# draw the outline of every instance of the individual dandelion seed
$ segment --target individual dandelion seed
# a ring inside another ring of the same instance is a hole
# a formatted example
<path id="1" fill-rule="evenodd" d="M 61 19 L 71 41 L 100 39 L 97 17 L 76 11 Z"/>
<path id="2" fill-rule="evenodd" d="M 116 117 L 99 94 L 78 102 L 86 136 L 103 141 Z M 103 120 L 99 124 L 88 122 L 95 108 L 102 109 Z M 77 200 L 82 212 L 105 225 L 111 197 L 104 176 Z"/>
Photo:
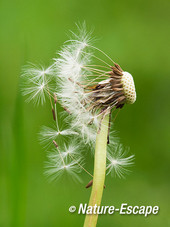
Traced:
<path id="1" fill-rule="evenodd" d="M 77 135 L 78 133 L 68 128 L 69 129 L 63 129 L 63 130 L 56 127 L 55 128 L 51 128 L 46 126 L 43 126 L 42 129 L 39 134 L 40 142 L 43 144 L 47 145 L 47 146 L 52 143 L 53 140 L 63 140 L 64 138 L 68 138 L 70 136 Z"/>
<path id="2" fill-rule="evenodd" d="M 124 175 L 130 172 L 131 171 L 127 168 L 134 164 L 134 155 L 128 156 L 129 149 L 125 149 L 122 144 L 116 144 L 115 146 L 111 147 L 109 147 L 107 154 L 107 164 L 106 168 L 107 172 L 107 175 L 111 173 L 112 176 L 116 176 L 116 175 L 121 178 L 125 176 Z"/>
<path id="3" fill-rule="evenodd" d="M 44 173 L 48 178 L 50 182 L 57 180 L 65 174 L 66 174 L 72 178 L 79 182 L 82 182 L 80 177 L 79 174 L 81 171 L 81 167 L 80 169 L 78 165 L 77 164 L 78 161 L 80 163 L 81 160 L 71 161 L 68 162 L 67 160 L 63 162 L 65 163 L 64 164 L 62 163 L 60 158 L 58 155 L 54 156 L 50 156 L 49 154 L 48 159 L 48 161 L 44 164 L 46 164 L 45 167 L 46 169 Z"/>
<path id="4" fill-rule="evenodd" d="M 76 157 L 76 159 L 73 157 L 75 154 L 76 147 L 70 147 L 72 146 L 66 147 L 68 146 L 64 145 L 64 151 L 60 151 L 60 150 L 56 142 L 54 141 L 53 140 L 54 146 L 55 144 L 56 149 L 49 153 L 47 157 L 48 157 L 48 160 L 45 165 L 45 169 L 46 169 L 44 173 L 49 179 L 49 181 L 53 181 L 59 179 L 63 174 L 67 174 L 69 176 L 73 179 L 78 181 L 81 182 L 81 177 L 80 179 L 79 173 L 81 172 L 82 168 L 79 167 L 83 165 L 83 163 L 82 156 Z"/>
<path id="5" fill-rule="evenodd" d="M 45 169 L 46 169 L 44 173 L 48 177 L 50 182 L 53 181 L 57 180 L 62 176 L 65 174 L 66 174 L 72 178 L 70 179 L 76 180 L 74 181 L 82 182 L 82 181 L 79 174 L 80 174 L 82 170 L 86 172 L 89 176 L 93 177 L 83 166 L 83 158 L 80 151 L 79 147 L 74 144 L 72 144 L 68 146 L 65 143 L 62 152 L 59 148 L 58 144 L 53 139 L 53 143 L 56 149 L 49 153 L 47 157 L 48 157 L 48 161 L 45 164 Z M 79 149 L 79 152 L 76 152 L 77 149 Z"/>
<path id="6" fill-rule="evenodd" d="M 33 65 L 29 66 L 27 66 L 23 68 L 22 75 L 23 82 L 22 85 L 22 89 L 23 95 L 29 97 L 25 100 L 29 102 L 32 101 L 36 104 L 42 103 L 40 104 L 42 104 L 46 101 L 46 97 L 52 96 L 51 95 L 51 93 L 54 92 L 55 87 L 53 83 L 54 78 L 53 76 L 54 70 L 53 66 L 51 66 L 45 69 L 44 67 L 37 67 Z"/>

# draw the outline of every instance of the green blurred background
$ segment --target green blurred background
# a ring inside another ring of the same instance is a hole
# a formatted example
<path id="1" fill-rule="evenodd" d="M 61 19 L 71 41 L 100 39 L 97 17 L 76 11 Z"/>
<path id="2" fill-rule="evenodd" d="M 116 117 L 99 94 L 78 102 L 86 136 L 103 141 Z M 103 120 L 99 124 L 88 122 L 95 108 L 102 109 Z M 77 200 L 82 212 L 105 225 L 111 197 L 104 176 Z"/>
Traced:
<path id="1" fill-rule="evenodd" d="M 137 101 L 134 105 L 124 107 L 116 121 L 115 126 L 122 143 L 130 147 L 132 152 L 136 155 L 135 165 L 132 169 L 132 173 L 124 179 L 107 177 L 102 204 L 119 206 L 126 201 L 130 205 L 157 205 L 161 208 L 158 215 L 146 217 L 135 215 L 104 215 L 99 217 L 98 226 L 112 226 L 123 227 L 128 226 L 151 227 L 170 226 L 170 216 L 169 212 L 170 206 L 170 165 L 170 115 L 169 90 L 170 78 L 169 74 L 170 56 L 170 0 L 131 0 L 117 1 L 113 0 L 93 1 L 89 0 L 85 1 L 73 0 L 69 1 L 41 0 L 17 0 L 0 0 L 0 7 L 0 129 L 0 227 L 30 227 L 83 226 L 84 215 L 70 214 L 68 208 L 72 205 L 88 202 L 91 190 L 84 187 L 90 179 L 86 174 L 82 174 L 85 184 L 77 184 L 65 180 L 55 183 L 49 184 L 43 176 L 43 164 L 46 159 L 45 151 L 38 141 L 38 133 L 42 125 L 51 125 L 51 110 L 48 104 L 44 107 L 35 107 L 32 103 L 26 104 L 19 90 L 21 67 L 28 62 L 50 64 L 57 51 L 67 38 L 68 30 L 75 30 L 75 22 L 81 22 L 85 20 L 89 28 L 93 27 L 95 36 L 100 38 L 95 45 L 107 53 L 117 62 L 134 76 L 137 92 Z M 92 172 L 93 160 L 91 155 L 87 151 L 87 168 Z"/>

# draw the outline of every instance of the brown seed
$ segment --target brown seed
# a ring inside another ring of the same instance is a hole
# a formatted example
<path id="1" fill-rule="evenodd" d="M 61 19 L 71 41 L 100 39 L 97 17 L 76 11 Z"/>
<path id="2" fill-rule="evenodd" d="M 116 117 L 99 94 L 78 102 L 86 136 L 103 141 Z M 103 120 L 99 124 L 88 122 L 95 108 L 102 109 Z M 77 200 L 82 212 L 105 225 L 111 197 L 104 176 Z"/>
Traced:
<path id="1" fill-rule="evenodd" d="M 93 182 L 93 180 L 91 180 L 86 186 L 86 188 L 88 188 L 92 186 Z"/>
<path id="2" fill-rule="evenodd" d="M 93 184 L 93 178 L 86 186 L 86 188 L 88 188 L 92 186 Z M 105 188 L 106 188 L 105 184 L 104 187 Z"/>
<path id="3" fill-rule="evenodd" d="M 55 111 L 53 107 L 52 106 L 52 111 L 54 122 L 56 120 Z"/>
<path id="4" fill-rule="evenodd" d="M 115 65 L 115 66 L 120 72 L 124 72 L 123 71 L 120 66 L 120 64 L 119 66 L 116 62 Z"/>
<path id="5" fill-rule="evenodd" d="M 120 76 L 122 76 L 124 74 L 115 67 L 113 66 L 111 67 L 114 73 Z"/>
<path id="6" fill-rule="evenodd" d="M 112 89 L 115 91 L 123 91 L 123 88 L 120 88 L 116 87 Z"/>
<path id="7" fill-rule="evenodd" d="M 58 146 L 55 140 L 53 140 L 53 144 L 54 144 L 57 149 L 58 147 Z"/>

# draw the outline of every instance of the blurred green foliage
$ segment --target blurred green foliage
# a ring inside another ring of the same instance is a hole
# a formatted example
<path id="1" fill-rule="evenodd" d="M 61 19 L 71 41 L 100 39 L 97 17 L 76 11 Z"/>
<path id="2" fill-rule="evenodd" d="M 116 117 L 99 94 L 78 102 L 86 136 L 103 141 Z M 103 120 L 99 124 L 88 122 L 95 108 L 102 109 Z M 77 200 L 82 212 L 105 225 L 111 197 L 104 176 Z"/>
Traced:
<path id="1" fill-rule="evenodd" d="M 107 53 L 126 70 L 132 73 L 134 77 L 137 91 L 137 101 L 134 105 L 124 107 L 116 121 L 115 126 L 122 143 L 131 147 L 131 152 L 136 155 L 135 165 L 132 169 L 132 173 L 124 179 L 113 178 L 107 177 L 105 190 L 102 202 L 103 205 L 114 205 L 119 207 L 121 203 L 126 202 L 130 205 L 158 205 L 160 209 L 159 215 L 146 217 L 136 215 L 122 216 L 118 214 L 100 216 L 98 226 L 112 226 L 123 227 L 127 226 L 150 227 L 170 226 L 170 217 L 169 213 L 170 199 L 169 193 L 170 187 L 170 163 L 170 117 L 169 90 L 170 78 L 169 74 L 170 54 L 170 45 L 169 41 L 170 33 L 169 25 L 170 21 L 170 0 L 127 0 L 84 1 L 72 0 L 68 1 L 50 0 L 29 0 L 0 0 L 0 7 L 0 127 L 0 227 L 30 227 L 83 226 L 84 215 L 70 214 L 68 210 L 69 206 L 88 202 L 91 191 L 84 188 L 85 184 L 90 180 L 87 175 L 83 174 L 84 184 L 77 184 L 65 180 L 49 185 L 43 175 L 43 163 L 46 159 L 44 150 L 38 142 L 38 133 L 42 125 L 48 125 L 52 122 L 50 106 L 36 107 L 32 104 L 26 104 L 20 93 L 20 74 L 22 66 L 28 62 L 41 63 L 47 66 L 51 63 L 49 59 L 55 57 L 56 52 L 67 38 L 68 30 L 75 30 L 75 22 L 81 22 L 85 20 L 89 28 L 94 27 L 94 36 L 101 38 L 96 42 L 96 46 L 102 49 Z M 93 157 L 87 152 L 87 167 L 92 173 L 93 169 Z"/>

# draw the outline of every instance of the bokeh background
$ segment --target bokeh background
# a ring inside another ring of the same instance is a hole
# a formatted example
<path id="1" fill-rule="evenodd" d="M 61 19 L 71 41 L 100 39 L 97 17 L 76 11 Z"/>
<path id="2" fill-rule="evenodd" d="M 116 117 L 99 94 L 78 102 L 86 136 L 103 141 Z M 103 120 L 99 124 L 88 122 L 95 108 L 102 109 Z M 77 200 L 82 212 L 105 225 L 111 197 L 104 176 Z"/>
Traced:
<path id="1" fill-rule="evenodd" d="M 136 158 L 131 174 L 124 179 L 107 177 L 102 204 L 119 206 L 126 201 L 130 205 L 157 205 L 161 208 L 159 214 L 147 217 L 136 215 L 104 215 L 99 217 L 98 226 L 112 226 L 123 227 L 127 226 L 150 227 L 170 226 L 170 217 L 169 213 L 170 203 L 170 131 L 170 109 L 169 96 L 170 78 L 169 74 L 170 56 L 170 44 L 169 40 L 170 34 L 170 0 L 125 0 L 118 1 L 112 0 L 94 1 L 88 0 L 84 1 L 74 0 L 67 1 L 51 0 L 21 0 L 0 0 L 0 7 L 0 227 L 46 227 L 83 226 L 84 215 L 70 214 L 68 210 L 69 206 L 88 202 L 91 190 L 84 187 L 90 179 L 86 174 L 82 174 L 84 184 L 78 184 L 64 179 L 60 182 L 49 184 L 43 174 L 43 167 L 46 156 L 44 149 L 38 142 L 38 133 L 42 125 L 48 125 L 52 122 L 50 105 L 35 107 L 32 103 L 27 104 L 21 94 L 20 89 L 20 74 L 22 66 L 28 62 L 41 63 L 47 66 L 51 63 L 51 59 L 55 56 L 56 52 L 67 38 L 68 31 L 76 28 L 75 23 L 86 21 L 87 26 L 94 29 L 94 36 L 99 38 L 95 45 L 107 53 L 117 62 L 134 76 L 137 92 L 137 101 L 134 105 L 124 107 L 116 120 L 115 126 L 122 143 L 131 148 L 131 153 L 135 154 Z M 92 173 L 93 169 L 93 159 L 87 150 L 87 167 Z"/>

